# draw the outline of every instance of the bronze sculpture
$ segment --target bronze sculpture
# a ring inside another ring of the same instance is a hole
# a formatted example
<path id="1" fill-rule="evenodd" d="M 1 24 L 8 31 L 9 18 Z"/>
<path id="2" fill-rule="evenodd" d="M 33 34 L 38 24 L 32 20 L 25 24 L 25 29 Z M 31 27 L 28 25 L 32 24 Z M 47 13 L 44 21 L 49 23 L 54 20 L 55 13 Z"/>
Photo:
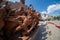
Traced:
<path id="1" fill-rule="evenodd" d="M 3 35 L 1 36 L 6 37 L 3 40 L 21 40 L 22 39 L 22 40 L 28 40 L 28 39 L 30 35 L 29 34 L 32 33 L 32 30 L 35 30 L 35 28 L 37 28 L 37 25 L 40 20 L 41 15 L 37 12 L 33 10 L 29 9 L 29 7 L 25 9 L 25 0 L 21 0 L 20 2 L 22 3 L 21 5 L 24 5 L 24 7 L 23 6 L 20 7 L 21 9 L 20 10 L 18 9 L 13 10 L 10 8 L 10 5 L 8 4 L 8 2 L 6 2 L 5 7 L 2 8 L 0 9 L 0 30 L 2 31 Z M 20 33 L 20 38 L 17 37 L 16 39 L 14 39 L 16 33 L 19 32 Z M 19 10 L 18 12 L 17 10 Z M 1 2 L 3 2 L 1 1 Z M 22 31 L 22 30 L 24 30 Z M 4 35 L 6 35 L 4 36 Z M 19 32 L 20 31 L 20 32 Z M 1 34 L 0 34 L 1 35 Z M 2 39 L 2 38 L 1 39 Z M 25 39 L 26 38 L 26 39 Z"/>

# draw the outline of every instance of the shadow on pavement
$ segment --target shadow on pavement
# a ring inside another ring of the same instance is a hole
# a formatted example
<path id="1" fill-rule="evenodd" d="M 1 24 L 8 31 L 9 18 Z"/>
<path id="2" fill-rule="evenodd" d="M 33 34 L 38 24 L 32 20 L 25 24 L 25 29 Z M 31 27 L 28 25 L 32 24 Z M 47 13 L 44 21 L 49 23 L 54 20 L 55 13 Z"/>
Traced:
<path id="1" fill-rule="evenodd" d="M 46 36 L 47 34 L 46 30 L 45 25 L 41 25 L 34 39 L 33 37 L 33 40 L 44 40 L 48 38 Z"/>

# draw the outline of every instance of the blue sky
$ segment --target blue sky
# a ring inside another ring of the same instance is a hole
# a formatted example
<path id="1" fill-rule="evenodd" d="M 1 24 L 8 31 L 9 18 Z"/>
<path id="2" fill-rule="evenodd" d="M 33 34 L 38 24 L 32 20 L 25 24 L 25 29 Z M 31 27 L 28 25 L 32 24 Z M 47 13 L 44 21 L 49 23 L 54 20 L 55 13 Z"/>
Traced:
<path id="1" fill-rule="evenodd" d="M 58 15 L 60 13 L 60 0 L 27 0 L 25 1 L 26 2 L 26 5 L 32 4 L 35 10 L 37 10 L 38 11 L 41 12 L 41 13 L 45 11 L 46 13 L 48 13 L 48 11 L 51 11 L 49 14 L 49 15 L 52 15 L 55 16 Z M 53 8 L 53 5 L 56 5 L 54 7 L 58 8 L 59 7 L 59 9 L 54 9 L 53 11 L 51 11 L 52 10 L 51 8 Z M 15 1 L 19 1 L 19 0 L 9 0 L 15 2 Z M 59 5 L 58 7 L 56 7 L 58 3 Z M 51 5 L 52 7 L 50 7 Z M 51 9 L 51 10 L 50 9 Z"/>

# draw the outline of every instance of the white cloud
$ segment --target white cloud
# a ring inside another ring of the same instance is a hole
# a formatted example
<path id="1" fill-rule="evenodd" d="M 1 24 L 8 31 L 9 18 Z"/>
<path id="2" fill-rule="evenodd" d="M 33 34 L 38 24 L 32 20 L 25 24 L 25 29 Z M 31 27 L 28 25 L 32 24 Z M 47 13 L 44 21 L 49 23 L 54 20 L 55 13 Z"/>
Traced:
<path id="1" fill-rule="evenodd" d="M 44 11 L 40 13 L 44 14 L 48 14 L 47 13 L 46 11 Z"/>
<path id="2" fill-rule="evenodd" d="M 47 12 L 48 14 L 55 11 L 55 10 L 59 10 L 60 8 L 60 4 L 54 4 L 49 6 L 48 5 Z"/>
<path id="3" fill-rule="evenodd" d="M 44 13 L 48 14 L 53 12 L 57 10 L 60 10 L 60 4 L 52 4 L 54 5 L 50 5 L 47 7 L 47 11 L 43 11 L 40 13 L 44 14 Z"/>
<path id="4" fill-rule="evenodd" d="M 52 4 L 54 5 L 50 5 L 47 7 L 47 11 L 42 11 L 41 14 L 42 12 L 42 18 L 44 18 L 44 15 L 43 14 L 47 14 L 47 15 L 57 10 L 60 10 L 60 4 Z"/>

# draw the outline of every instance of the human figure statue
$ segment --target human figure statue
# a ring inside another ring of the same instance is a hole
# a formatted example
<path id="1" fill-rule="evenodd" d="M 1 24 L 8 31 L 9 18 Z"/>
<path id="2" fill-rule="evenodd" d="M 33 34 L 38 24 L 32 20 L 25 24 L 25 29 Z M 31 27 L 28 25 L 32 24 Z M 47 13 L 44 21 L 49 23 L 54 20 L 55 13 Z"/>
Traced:
<path id="1" fill-rule="evenodd" d="M 18 16 L 17 19 L 21 17 L 23 20 L 23 21 L 22 25 L 18 26 L 16 29 L 16 31 L 18 31 L 22 29 L 22 28 L 26 31 L 28 29 L 24 29 L 28 27 L 26 27 L 29 21 L 28 20 L 26 16 Z"/>
<path id="2" fill-rule="evenodd" d="M 20 0 L 21 5 L 22 4 L 25 4 L 25 0 Z"/>
<path id="3" fill-rule="evenodd" d="M 20 4 L 23 8 L 25 4 L 25 0 L 20 0 Z"/>
<path id="4" fill-rule="evenodd" d="M 4 4 L 7 3 L 2 0 L 0 0 L 0 31 L 1 29 L 4 25 L 4 23 L 3 19 L 6 12 L 5 8 L 3 8 L 7 5 Z"/>

